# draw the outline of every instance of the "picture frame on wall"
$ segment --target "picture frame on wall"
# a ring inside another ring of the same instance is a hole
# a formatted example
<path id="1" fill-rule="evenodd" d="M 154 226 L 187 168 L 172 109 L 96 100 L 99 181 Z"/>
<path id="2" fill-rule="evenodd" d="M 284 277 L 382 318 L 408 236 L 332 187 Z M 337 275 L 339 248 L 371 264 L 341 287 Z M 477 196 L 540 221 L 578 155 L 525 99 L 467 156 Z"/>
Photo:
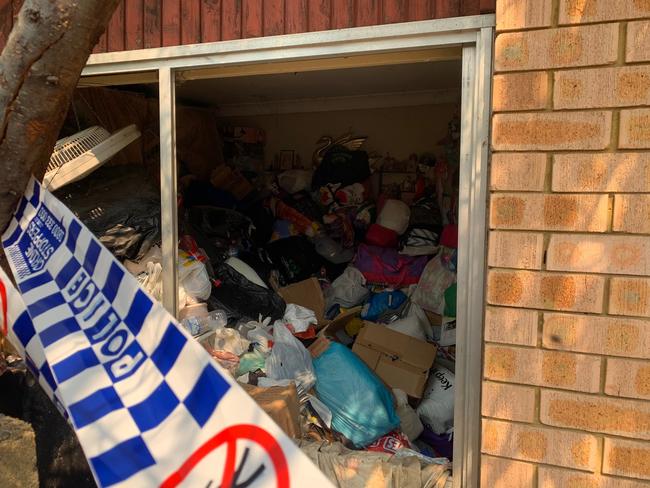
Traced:
<path id="1" fill-rule="evenodd" d="M 289 170 L 293 168 L 295 155 L 295 150 L 280 150 L 279 160 L 280 170 Z"/>

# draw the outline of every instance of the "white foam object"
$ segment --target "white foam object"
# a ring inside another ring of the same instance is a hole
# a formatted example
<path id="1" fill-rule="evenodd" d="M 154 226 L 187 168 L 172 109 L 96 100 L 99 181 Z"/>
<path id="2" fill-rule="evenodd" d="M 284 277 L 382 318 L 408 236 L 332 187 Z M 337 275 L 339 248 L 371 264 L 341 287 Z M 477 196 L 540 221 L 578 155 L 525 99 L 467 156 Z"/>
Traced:
<path id="1" fill-rule="evenodd" d="M 410 208 L 406 203 L 400 200 L 392 199 L 387 199 L 377 218 L 377 224 L 394 231 L 399 235 L 402 235 L 408 228 L 410 217 Z"/>

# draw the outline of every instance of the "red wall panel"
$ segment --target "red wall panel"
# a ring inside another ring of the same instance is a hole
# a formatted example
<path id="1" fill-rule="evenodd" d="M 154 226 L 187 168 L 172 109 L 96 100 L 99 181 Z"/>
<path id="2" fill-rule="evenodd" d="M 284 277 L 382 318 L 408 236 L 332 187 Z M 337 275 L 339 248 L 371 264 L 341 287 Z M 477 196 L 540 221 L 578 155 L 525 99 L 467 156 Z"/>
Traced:
<path id="1" fill-rule="evenodd" d="M 125 0 L 125 50 L 143 49 L 144 45 L 144 37 L 143 33 L 144 25 L 144 7 L 143 0 Z"/>
<path id="2" fill-rule="evenodd" d="M 263 36 L 269 36 L 284 34 L 285 19 L 284 4 L 284 0 L 264 0 L 263 7 L 264 5 L 263 18 Z"/>
<path id="3" fill-rule="evenodd" d="M 201 9 L 200 0 L 181 0 L 181 44 L 193 44 L 201 42 L 201 22 L 200 15 Z"/>
<path id="4" fill-rule="evenodd" d="M 307 0 L 285 0 L 285 33 L 298 33 L 307 31 L 308 19 L 307 20 L 308 10 Z"/>
<path id="5" fill-rule="evenodd" d="M 243 0 L 242 12 L 243 34 L 243 38 L 258 37 L 263 35 L 263 0 Z"/>
<path id="6" fill-rule="evenodd" d="M 235 39 L 344 28 L 469 15 L 494 12 L 496 0 L 122 0 L 110 21 L 106 31 L 100 38 L 93 52 L 116 51 Z M 0 49 L 4 45 L 23 0 L 0 0 Z"/>
<path id="7" fill-rule="evenodd" d="M 144 29 L 144 48 L 151 48 L 160 47 L 162 44 L 162 0 L 144 0 L 144 11 L 143 15 Z"/>
<path id="8" fill-rule="evenodd" d="M 181 44 L 181 8 L 179 0 L 170 1 L 166 0 L 163 0 L 162 5 L 162 46 L 172 46 Z"/>
<path id="9" fill-rule="evenodd" d="M 354 0 L 332 0 L 332 28 L 336 29 L 353 27 L 355 18 L 354 11 Z"/>
<path id="10" fill-rule="evenodd" d="M 331 25 L 332 5 L 330 0 L 308 0 L 308 31 L 316 31 L 329 30 Z"/>
<path id="11" fill-rule="evenodd" d="M 425 20 L 433 18 L 433 5 L 431 0 L 409 0 L 409 20 L 414 21 Z"/>
<path id="12" fill-rule="evenodd" d="M 227 40 L 238 39 L 242 37 L 242 0 L 222 0 L 221 33 L 222 40 Z M 173 0 L 165 0 L 169 2 Z"/>
<path id="13" fill-rule="evenodd" d="M 219 41 L 221 38 L 221 11 L 222 7 L 221 0 L 201 0 L 201 28 L 202 42 L 210 42 Z"/>
<path id="14" fill-rule="evenodd" d="M 108 25 L 107 30 L 108 41 L 107 42 L 107 51 L 121 51 L 125 49 L 125 7 L 124 0 L 122 0 L 118 5 L 111 18 Z"/>

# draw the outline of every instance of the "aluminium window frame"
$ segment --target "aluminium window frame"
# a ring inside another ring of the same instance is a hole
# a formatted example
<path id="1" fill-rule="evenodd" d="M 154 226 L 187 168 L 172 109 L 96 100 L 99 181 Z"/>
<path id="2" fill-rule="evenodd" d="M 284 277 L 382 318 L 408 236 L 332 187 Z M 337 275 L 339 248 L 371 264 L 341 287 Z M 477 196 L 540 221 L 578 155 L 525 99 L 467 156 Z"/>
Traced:
<path id="1" fill-rule="evenodd" d="M 82 80 L 122 79 L 151 81 L 157 77 L 159 90 L 161 207 L 163 270 L 163 304 L 175 316 L 178 311 L 177 280 L 177 199 L 175 96 L 176 79 L 185 75 L 186 79 L 192 79 L 192 73 L 204 73 L 203 77 L 218 76 L 219 69 L 229 69 L 229 76 L 252 71 L 263 73 L 266 67 L 286 63 L 289 71 L 296 70 L 295 64 L 303 62 L 313 70 L 314 61 L 327 60 L 328 67 L 351 67 L 365 56 L 378 56 L 384 64 L 399 63 L 400 55 L 434 48 L 442 50 L 459 49 L 462 57 L 459 213 L 458 292 L 457 306 L 454 456 L 454 488 L 479 486 L 481 418 L 480 399 L 482 372 L 484 297 L 486 270 L 486 221 L 492 64 L 495 15 L 472 16 L 228 41 L 98 54 L 91 55 L 82 73 Z"/>

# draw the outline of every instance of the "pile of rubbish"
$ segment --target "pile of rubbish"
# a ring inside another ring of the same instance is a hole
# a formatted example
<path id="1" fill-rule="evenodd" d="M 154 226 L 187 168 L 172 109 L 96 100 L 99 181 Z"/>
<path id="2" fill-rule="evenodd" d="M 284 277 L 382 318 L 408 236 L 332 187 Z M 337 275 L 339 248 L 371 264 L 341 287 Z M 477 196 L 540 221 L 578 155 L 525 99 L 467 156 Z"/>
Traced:
<path id="1" fill-rule="evenodd" d="M 389 481 L 417 479 L 421 486 L 442 486 L 450 473 L 453 445 L 457 235 L 454 205 L 440 195 L 440 185 L 426 179 L 409 205 L 394 192 L 374 192 L 368 153 L 333 145 L 314 171 L 292 170 L 277 173 L 239 169 L 231 160 L 215 169 L 208 181 L 189 174 L 179 178 L 179 295 L 181 323 L 303 449 L 320 466 L 327 466 L 332 479 L 356 479 L 360 487 L 376 471 Z M 82 181 L 65 188 L 57 195 L 91 228 L 154 298 L 162 297 L 159 202 L 155 184 L 149 184 L 141 166 L 106 166 Z"/>

